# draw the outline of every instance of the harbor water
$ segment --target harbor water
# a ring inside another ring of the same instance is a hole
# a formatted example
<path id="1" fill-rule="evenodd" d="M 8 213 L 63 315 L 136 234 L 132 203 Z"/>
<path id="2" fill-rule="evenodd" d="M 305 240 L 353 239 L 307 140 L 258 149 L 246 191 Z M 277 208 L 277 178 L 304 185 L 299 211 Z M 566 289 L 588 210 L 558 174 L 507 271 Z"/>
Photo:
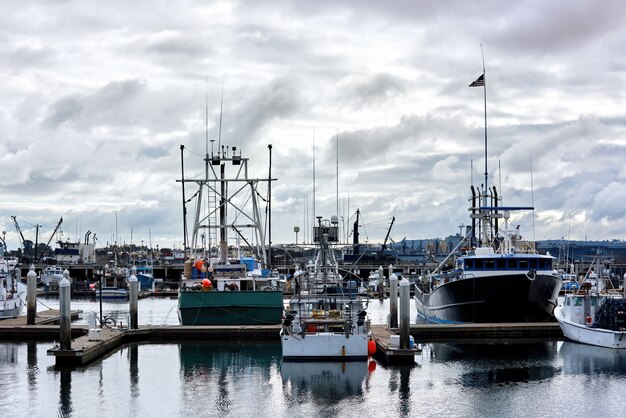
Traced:
<path id="1" fill-rule="evenodd" d="M 559 341 L 513 343 L 447 344 L 422 344 L 422 353 L 416 353 L 414 366 L 385 366 L 373 360 L 350 363 L 294 363 L 282 361 L 280 343 L 180 341 L 176 343 L 126 345 L 104 358 L 81 368 L 67 369 L 54 367 L 54 358 L 46 355 L 52 342 L 0 343 L 0 416 L 25 417 L 83 417 L 166 416 L 170 417 L 203 416 L 261 417 L 478 416 L 554 416 L 574 413 L 580 416 L 618 416 L 622 410 L 622 396 L 626 391 L 626 352 Z M 145 324 L 177 324 L 175 299 L 144 299 L 139 301 L 139 322 Z M 373 300 L 369 310 L 374 323 L 384 323 L 388 310 L 387 301 Z M 104 302 L 105 315 L 116 315 L 120 319 L 127 315 L 128 305 Z M 85 312 L 98 311 L 99 305 L 92 300 L 72 300 L 72 309 L 81 309 Z M 52 308 L 59 303 L 53 299 L 43 299 L 43 303 Z"/>

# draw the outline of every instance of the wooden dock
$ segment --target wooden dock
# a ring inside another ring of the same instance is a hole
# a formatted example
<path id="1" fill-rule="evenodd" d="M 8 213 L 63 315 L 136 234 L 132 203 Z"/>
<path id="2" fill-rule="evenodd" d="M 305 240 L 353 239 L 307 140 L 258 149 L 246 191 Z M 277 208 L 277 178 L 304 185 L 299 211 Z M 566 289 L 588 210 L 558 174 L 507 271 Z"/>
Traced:
<path id="1" fill-rule="evenodd" d="M 414 356 L 422 351 L 421 350 L 416 343 L 413 349 L 401 349 L 397 346 L 391 345 L 390 341 L 392 336 L 397 334 L 397 333 L 383 325 L 371 325 L 372 339 L 376 342 L 376 350 L 375 357 L 387 364 L 415 364 Z"/>
<path id="2" fill-rule="evenodd" d="M 261 326 L 250 325 L 246 326 L 141 326 L 134 331 L 126 328 L 102 329 L 100 340 L 90 339 L 88 327 L 84 325 L 72 325 L 72 335 L 71 350 L 61 350 L 56 346 L 48 350 L 48 354 L 55 357 L 58 364 L 85 365 L 110 353 L 126 343 L 196 341 L 196 340 L 215 341 L 279 341 L 280 324 Z M 475 342 L 521 341 L 528 340 L 563 340 L 563 335 L 557 323 L 496 323 L 492 324 L 415 324 L 410 326 L 410 334 L 415 340 L 415 349 L 403 349 L 391 344 L 391 337 L 399 333 L 398 329 L 389 329 L 384 325 L 371 325 L 372 336 L 377 348 L 375 356 L 386 364 L 412 364 L 421 344 L 431 342 L 442 342 L 453 343 L 470 341 Z M 26 316 L 0 321 L 0 340 L 25 341 L 58 341 L 60 337 L 58 309 L 37 312 L 36 325 L 26 325 Z M 80 311 L 72 311 L 72 320 L 78 319 Z"/>
<path id="3" fill-rule="evenodd" d="M 21 316 L 14 318 L 3 319 L 0 323 L 0 340 L 21 341 L 49 341 L 58 340 L 60 334 L 59 327 L 60 315 L 58 310 L 49 309 L 51 310 L 36 312 L 35 325 L 27 325 L 27 316 Z M 86 327 L 72 326 L 72 337 L 78 337 L 87 333 Z M 77 320 L 81 311 L 76 310 L 71 312 L 71 320 Z"/>
<path id="4" fill-rule="evenodd" d="M 546 322 L 542 323 L 495 323 L 473 324 L 414 324 L 410 326 L 410 333 L 414 338 L 416 342 L 454 342 L 460 340 L 524 340 L 529 339 L 562 340 L 564 337 L 558 323 L 556 322 Z"/>

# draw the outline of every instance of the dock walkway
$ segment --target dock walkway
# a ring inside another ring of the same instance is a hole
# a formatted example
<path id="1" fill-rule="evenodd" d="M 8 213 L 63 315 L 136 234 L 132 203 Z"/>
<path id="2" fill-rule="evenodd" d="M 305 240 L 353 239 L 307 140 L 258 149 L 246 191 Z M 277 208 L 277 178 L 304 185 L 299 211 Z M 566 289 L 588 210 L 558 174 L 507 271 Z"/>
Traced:
<path id="1" fill-rule="evenodd" d="M 232 326 L 141 326 L 135 330 L 124 328 L 109 329 L 104 327 L 101 332 L 101 338 L 97 340 L 90 339 L 87 325 L 72 325 L 72 350 L 60 350 L 57 346 L 48 350 L 48 354 L 56 357 L 57 362 L 61 364 L 84 365 L 102 357 L 128 343 L 145 343 L 207 340 L 218 341 L 279 341 L 280 324 L 260 326 Z M 410 326 L 410 334 L 415 340 L 415 349 L 403 349 L 391 344 L 391 336 L 399 333 L 398 329 L 389 329 L 384 325 L 371 325 L 372 337 L 376 344 L 376 357 L 388 364 L 413 364 L 415 354 L 419 352 L 419 344 L 430 342 L 471 342 L 488 341 L 559 340 L 564 339 L 558 323 L 496 323 L 492 324 L 415 324 Z M 25 316 L 0 321 L 0 341 L 58 341 L 60 337 L 58 310 L 49 310 L 36 313 L 36 325 L 27 325 Z M 72 320 L 77 319 L 80 311 L 72 311 Z"/>

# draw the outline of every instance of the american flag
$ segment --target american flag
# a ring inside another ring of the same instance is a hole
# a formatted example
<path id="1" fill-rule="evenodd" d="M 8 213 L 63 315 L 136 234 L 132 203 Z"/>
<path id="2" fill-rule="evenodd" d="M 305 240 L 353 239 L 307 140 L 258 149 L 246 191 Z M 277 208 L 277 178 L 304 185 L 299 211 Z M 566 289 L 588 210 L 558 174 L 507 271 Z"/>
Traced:
<path id="1" fill-rule="evenodd" d="M 485 85 L 484 74 L 483 72 L 475 81 L 474 81 L 468 86 L 471 87 L 478 87 L 483 86 Z"/>

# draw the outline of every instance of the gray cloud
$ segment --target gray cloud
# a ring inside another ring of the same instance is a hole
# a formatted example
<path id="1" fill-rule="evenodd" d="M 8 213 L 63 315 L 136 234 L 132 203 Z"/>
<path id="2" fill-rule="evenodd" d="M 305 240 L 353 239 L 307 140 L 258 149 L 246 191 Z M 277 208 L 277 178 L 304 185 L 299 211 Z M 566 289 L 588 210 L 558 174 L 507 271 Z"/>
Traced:
<path id="1" fill-rule="evenodd" d="M 621 20 L 625 6 L 619 1 L 596 2 L 536 1 L 518 3 L 453 1 L 449 2 L 367 1 L 329 2 L 272 1 L 212 3 L 184 2 L 3 2 L 0 6 L 0 72 L 4 81 L 0 91 L 0 162 L 4 173 L 11 173 L 0 185 L 0 224 L 8 231 L 11 247 L 18 245 L 9 214 L 17 215 L 26 222 L 48 224 L 64 215 L 66 235 L 82 235 L 89 228 L 107 241 L 117 214 L 121 236 L 147 240 L 147 229 L 161 246 L 181 242 L 180 144 L 184 144 L 189 175 L 202 173 L 206 138 L 218 140 L 223 87 L 222 144 L 239 148 L 251 159 L 252 176 L 268 176 L 268 144 L 273 143 L 274 242 L 293 240 L 293 225 L 304 227 L 305 200 L 312 207 L 313 136 L 316 160 L 316 211 L 330 217 L 336 210 L 336 140 L 339 136 L 339 189 L 342 217 L 359 207 L 372 224 L 369 240 L 382 240 L 390 216 L 396 215 L 393 237 L 446 236 L 468 221 L 467 204 L 470 182 L 477 186 L 483 181 L 483 90 L 467 87 L 482 72 L 481 43 L 486 57 L 490 182 L 500 188 L 506 204 L 534 204 L 537 210 L 518 219 L 527 234 L 534 218 L 537 237 L 558 238 L 570 231 L 572 237 L 622 238 L 626 228 L 622 191 L 626 175 L 626 122 L 622 51 L 626 43 Z"/>

